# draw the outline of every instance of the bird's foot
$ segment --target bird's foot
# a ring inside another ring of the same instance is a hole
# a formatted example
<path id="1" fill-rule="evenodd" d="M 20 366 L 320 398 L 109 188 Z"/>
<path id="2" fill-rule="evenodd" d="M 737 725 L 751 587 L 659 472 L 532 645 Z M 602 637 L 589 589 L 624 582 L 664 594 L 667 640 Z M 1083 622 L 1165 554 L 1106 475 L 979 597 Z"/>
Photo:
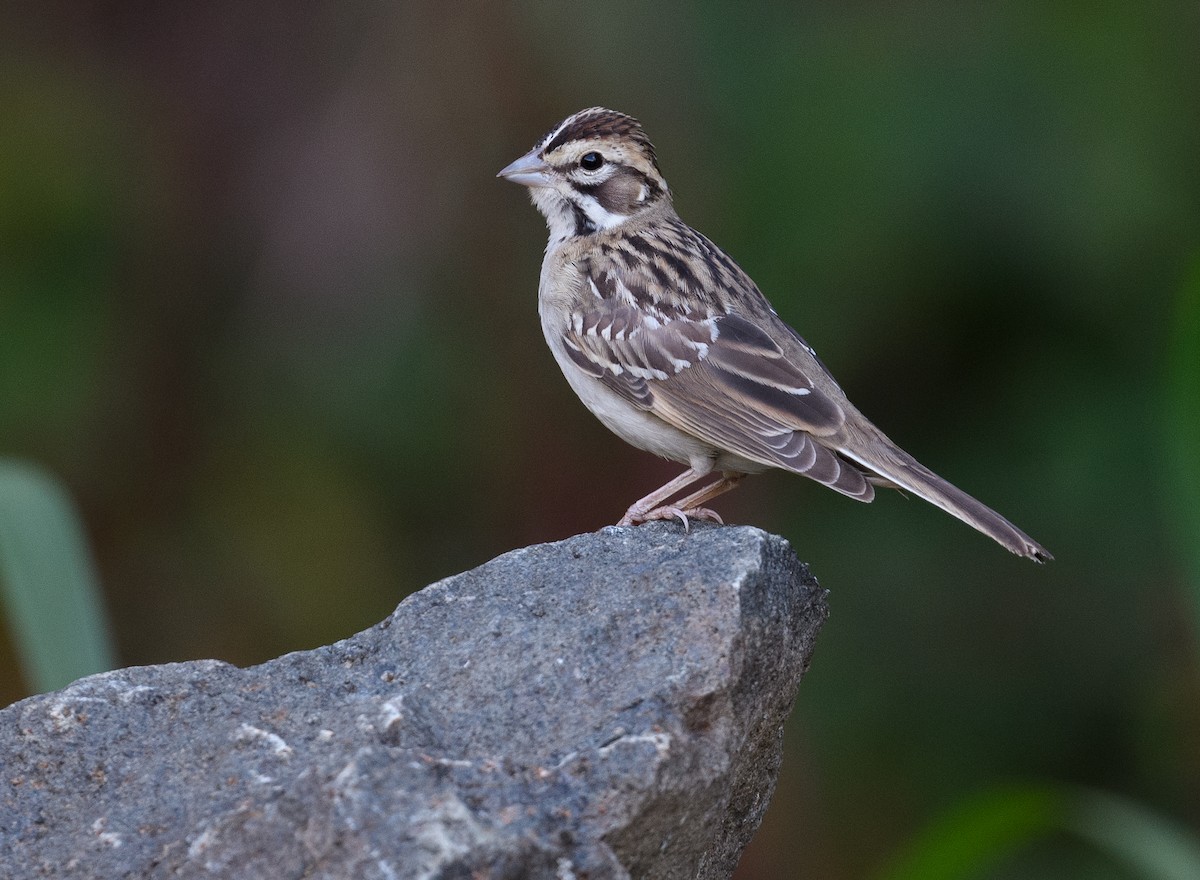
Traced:
<path id="1" fill-rule="evenodd" d="M 701 507 L 692 507 L 685 509 L 673 506 L 663 506 L 644 512 L 629 510 L 619 522 L 618 526 L 630 526 L 657 520 L 669 520 L 677 517 L 683 524 L 685 531 L 690 531 L 690 519 L 707 520 L 723 525 L 724 521 L 716 512 L 710 509 Z"/>

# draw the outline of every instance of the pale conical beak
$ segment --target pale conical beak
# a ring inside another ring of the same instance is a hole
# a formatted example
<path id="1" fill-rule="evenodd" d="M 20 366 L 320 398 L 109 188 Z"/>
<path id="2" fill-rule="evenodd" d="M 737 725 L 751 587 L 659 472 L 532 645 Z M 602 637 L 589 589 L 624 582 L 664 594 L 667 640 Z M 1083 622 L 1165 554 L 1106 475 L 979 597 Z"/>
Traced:
<path id="1" fill-rule="evenodd" d="M 529 187 L 538 187 L 551 186 L 550 167 L 540 159 L 535 149 L 508 165 L 497 174 L 498 177 Z"/>

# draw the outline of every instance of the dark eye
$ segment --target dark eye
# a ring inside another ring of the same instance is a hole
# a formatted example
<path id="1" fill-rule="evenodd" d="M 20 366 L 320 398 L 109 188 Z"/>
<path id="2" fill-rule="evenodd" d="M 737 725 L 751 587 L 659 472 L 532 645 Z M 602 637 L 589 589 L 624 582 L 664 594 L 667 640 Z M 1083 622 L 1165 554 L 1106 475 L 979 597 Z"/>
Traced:
<path id="1" fill-rule="evenodd" d="M 579 163 L 580 167 L 587 171 L 597 171 L 604 163 L 604 158 L 597 152 L 593 151 L 585 154 L 580 158 Z"/>

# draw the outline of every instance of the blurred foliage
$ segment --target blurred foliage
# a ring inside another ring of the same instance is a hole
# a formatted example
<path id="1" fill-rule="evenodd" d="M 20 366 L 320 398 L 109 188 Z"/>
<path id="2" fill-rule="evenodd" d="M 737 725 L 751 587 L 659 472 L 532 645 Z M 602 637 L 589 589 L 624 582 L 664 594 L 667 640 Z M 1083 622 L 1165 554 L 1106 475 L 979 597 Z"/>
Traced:
<path id="1" fill-rule="evenodd" d="M 208 657 L 246 664 L 345 636 L 383 617 L 406 593 L 513 547 L 600 527 L 677 470 L 615 440 L 574 400 L 541 340 L 534 299 L 545 226 L 522 194 L 492 176 L 566 113 L 600 102 L 643 118 L 684 217 L 729 250 L 816 348 L 863 411 L 924 462 L 1018 522 L 1058 557 L 1044 569 L 1014 558 L 931 507 L 890 494 L 865 507 L 781 473 L 755 478 L 719 503 L 726 518 L 786 534 L 831 592 L 832 616 L 797 706 L 776 799 L 738 877 L 868 877 L 953 805 L 1015 777 L 1109 793 L 1190 829 L 1200 827 L 1199 521 L 1196 258 L 1200 244 L 1200 9 L 1194 4 L 949 3 L 381 4 L 145 4 L 85 1 L 0 7 L 0 456 L 34 461 L 79 500 L 124 663 Z M 1088 849 L 1049 846 L 1017 855 L 1023 876 L 1110 877 L 1113 866 Z M 11 646 L 0 643 L 0 701 L 24 695 Z"/>
<path id="2" fill-rule="evenodd" d="M 1014 861 L 1013 855 L 1041 838 L 1066 834 L 1092 846 L 1129 871 L 1127 876 L 1149 880 L 1187 880 L 1200 876 L 1200 847 L 1192 834 L 1126 800 L 1097 792 L 1039 785 L 1007 786 L 981 792 L 949 812 L 923 833 L 893 865 L 879 875 L 879 880 L 957 880 L 998 876 L 1031 877 L 1027 864 L 1012 873 L 997 870 Z"/>
<path id="3" fill-rule="evenodd" d="M 1037 787 L 1012 788 L 975 795 L 969 802 L 960 805 L 923 832 L 895 864 L 880 874 L 880 880 L 962 880 L 980 875 L 1041 835 L 1062 828 L 1065 795 L 1060 792 Z"/>
<path id="4" fill-rule="evenodd" d="M 1166 474 L 1168 493 L 1175 503 L 1175 531 L 1179 550 L 1190 567 L 1189 579 L 1192 590 L 1192 606 L 1196 621 L 1200 623 L 1200 254 L 1194 259 L 1178 295 L 1170 341 L 1166 390 L 1167 420 L 1166 443 L 1172 467 Z"/>
<path id="5" fill-rule="evenodd" d="M 85 675 L 115 668 L 116 662 L 92 560 L 73 506 L 61 487 L 47 475 L 24 463 L 0 461 L 0 597 L 21 657 L 25 681 L 38 693 L 60 688 Z"/>

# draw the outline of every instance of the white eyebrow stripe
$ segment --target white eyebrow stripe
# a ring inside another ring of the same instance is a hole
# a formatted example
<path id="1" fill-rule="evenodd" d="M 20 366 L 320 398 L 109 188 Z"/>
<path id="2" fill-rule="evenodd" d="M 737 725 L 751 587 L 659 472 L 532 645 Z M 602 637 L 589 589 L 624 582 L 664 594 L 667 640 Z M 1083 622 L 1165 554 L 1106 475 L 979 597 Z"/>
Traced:
<path id="1" fill-rule="evenodd" d="M 556 129 L 551 132 L 539 143 L 538 148 L 540 150 L 553 141 L 578 114 L 565 118 Z"/>

